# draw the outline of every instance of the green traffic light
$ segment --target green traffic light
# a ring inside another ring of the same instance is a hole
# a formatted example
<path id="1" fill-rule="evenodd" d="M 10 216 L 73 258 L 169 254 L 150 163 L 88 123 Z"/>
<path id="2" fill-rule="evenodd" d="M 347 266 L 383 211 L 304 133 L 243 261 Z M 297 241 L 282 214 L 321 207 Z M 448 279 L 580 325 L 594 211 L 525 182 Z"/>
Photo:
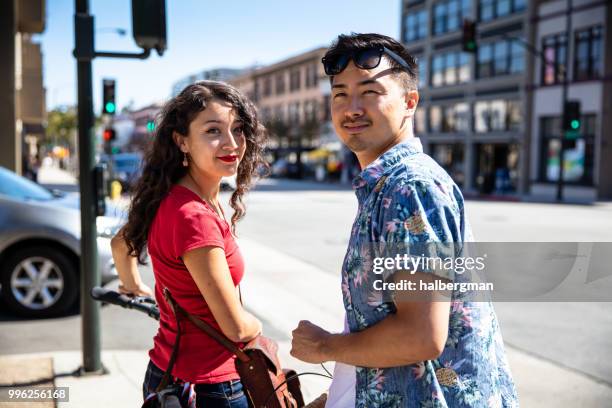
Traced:
<path id="1" fill-rule="evenodd" d="M 148 121 L 146 127 L 149 132 L 153 132 L 155 128 L 155 123 L 153 121 L 149 121 L 149 123 Z"/>
<path id="2" fill-rule="evenodd" d="M 110 113 L 114 113 L 116 108 L 115 104 L 111 102 L 107 102 L 105 106 L 106 112 Z"/>
<path id="3" fill-rule="evenodd" d="M 580 121 L 575 119 L 571 121 L 570 125 L 573 130 L 577 130 L 580 126 Z"/>

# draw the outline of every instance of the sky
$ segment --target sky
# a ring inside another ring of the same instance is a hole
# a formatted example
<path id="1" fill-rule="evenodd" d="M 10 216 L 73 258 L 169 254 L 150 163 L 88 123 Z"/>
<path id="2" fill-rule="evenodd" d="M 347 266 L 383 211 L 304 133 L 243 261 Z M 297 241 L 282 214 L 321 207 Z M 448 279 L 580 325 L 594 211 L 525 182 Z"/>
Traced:
<path id="1" fill-rule="evenodd" d="M 223 1 L 205 0 L 166 0 L 167 28 L 167 50 L 160 58 L 154 50 L 148 60 L 97 58 L 93 60 L 94 112 L 101 113 L 102 78 L 116 79 L 116 99 L 118 110 L 128 105 L 138 108 L 154 102 L 162 102 L 169 98 L 173 83 L 186 76 L 208 69 L 220 67 L 241 68 L 258 64 L 270 64 L 321 46 L 327 46 L 339 33 L 362 32 L 377 32 L 398 39 L 400 30 L 400 0 L 227 0 Z M 76 62 L 72 55 L 74 44 L 74 29 L 73 24 L 74 0 L 47 0 L 47 18 L 45 31 L 34 39 L 42 44 L 43 60 L 43 79 L 47 92 L 46 101 L 48 110 L 61 105 L 74 105 L 76 101 Z M 96 51 L 140 52 L 131 35 L 131 0 L 90 0 L 90 13 L 95 17 L 96 36 L 95 42 Z M 121 28 L 127 30 L 126 36 L 120 36 L 108 28 Z"/>

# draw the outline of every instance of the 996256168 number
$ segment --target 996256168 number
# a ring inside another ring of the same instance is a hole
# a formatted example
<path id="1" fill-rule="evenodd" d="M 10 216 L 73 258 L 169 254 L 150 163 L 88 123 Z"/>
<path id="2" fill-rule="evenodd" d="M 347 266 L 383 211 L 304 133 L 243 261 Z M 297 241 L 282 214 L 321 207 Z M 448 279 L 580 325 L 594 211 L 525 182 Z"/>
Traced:
<path id="1" fill-rule="evenodd" d="M 46 401 L 69 402 L 69 387 L 58 387 L 48 386 L 46 387 L 12 387 L 0 388 L 0 402 L 32 401 L 33 402 Z"/>

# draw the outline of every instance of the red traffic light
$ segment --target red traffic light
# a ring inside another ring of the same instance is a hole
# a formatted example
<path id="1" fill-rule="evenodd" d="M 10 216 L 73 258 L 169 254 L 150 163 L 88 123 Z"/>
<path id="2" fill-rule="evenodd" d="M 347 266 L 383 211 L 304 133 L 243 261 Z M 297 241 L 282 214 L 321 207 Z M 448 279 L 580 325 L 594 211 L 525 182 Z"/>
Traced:
<path id="1" fill-rule="evenodd" d="M 116 139 L 116 132 L 114 129 L 110 128 L 106 128 L 103 133 L 103 137 L 104 141 L 108 142 Z"/>

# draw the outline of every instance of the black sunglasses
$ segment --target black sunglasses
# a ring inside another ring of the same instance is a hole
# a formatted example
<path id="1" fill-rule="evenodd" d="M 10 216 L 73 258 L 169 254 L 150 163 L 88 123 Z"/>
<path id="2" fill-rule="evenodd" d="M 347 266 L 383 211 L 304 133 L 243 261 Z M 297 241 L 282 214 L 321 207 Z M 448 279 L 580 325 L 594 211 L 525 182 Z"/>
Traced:
<path id="1" fill-rule="evenodd" d="M 361 69 L 372 69 L 377 67 L 380 63 L 383 53 L 392 59 L 409 72 L 412 74 L 413 70 L 405 60 L 396 53 L 383 46 L 379 46 L 356 50 L 348 53 L 341 53 L 327 57 L 322 58 L 322 61 L 326 75 L 331 76 L 336 75 L 343 71 L 352 59 L 357 67 Z"/>

